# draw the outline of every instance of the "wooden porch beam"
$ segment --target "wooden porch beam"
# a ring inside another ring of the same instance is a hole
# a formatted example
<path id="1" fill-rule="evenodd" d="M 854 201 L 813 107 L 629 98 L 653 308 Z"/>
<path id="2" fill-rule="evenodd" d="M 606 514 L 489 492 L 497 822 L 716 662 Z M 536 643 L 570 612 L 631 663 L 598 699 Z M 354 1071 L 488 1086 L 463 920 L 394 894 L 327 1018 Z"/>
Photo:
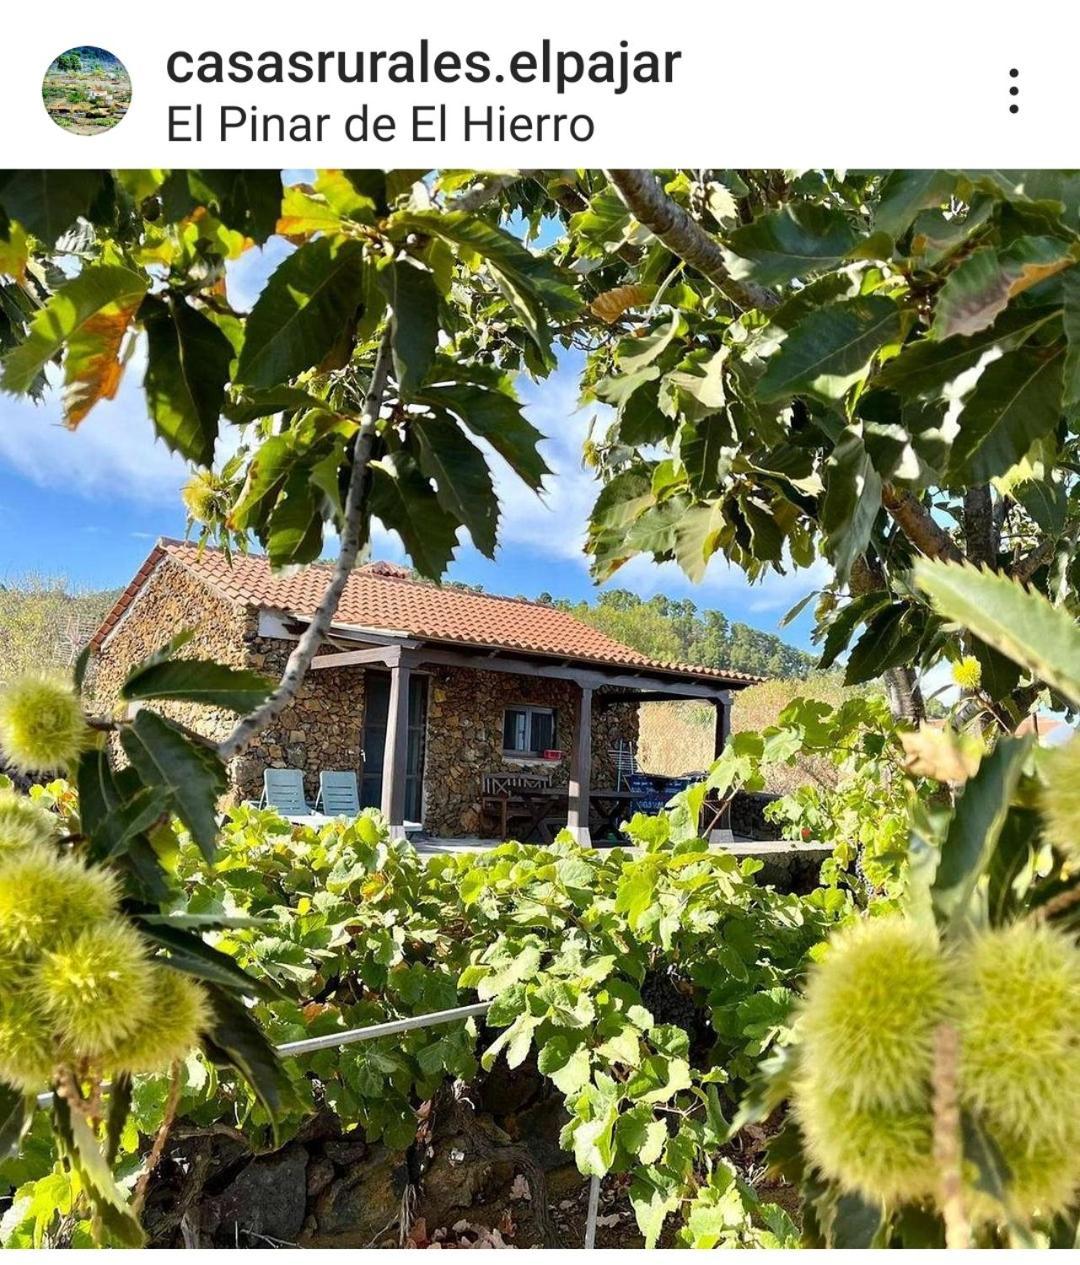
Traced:
<path id="1" fill-rule="evenodd" d="M 605 673 L 602 667 L 564 667 L 554 663 L 540 663 L 511 657 L 491 658 L 435 647 L 421 647 L 411 652 L 415 663 L 434 664 L 572 681 L 584 687 L 614 686 L 624 689 L 650 691 L 667 696 L 710 700 L 727 695 L 728 687 L 719 682 L 712 684 L 692 679 L 675 680 L 617 669 Z"/>
<path id="2" fill-rule="evenodd" d="M 569 775 L 567 828 L 579 844 L 591 845 L 589 814 L 591 787 L 592 725 L 592 687 L 583 684 L 580 696 L 576 731 Z"/>
<path id="3" fill-rule="evenodd" d="M 724 692 L 716 690 L 707 696 L 677 692 L 665 692 L 649 689 L 638 691 L 623 691 L 599 694 L 594 700 L 594 707 L 599 708 L 620 704 L 633 703 L 687 701 L 702 702 L 714 702 L 721 699 Z"/>
<path id="4" fill-rule="evenodd" d="M 396 661 L 400 653 L 400 647 L 392 645 L 381 645 L 361 649 L 345 651 L 337 654 L 325 654 L 316 656 L 312 661 L 311 670 L 328 669 L 369 664 L 386 665 Z"/>

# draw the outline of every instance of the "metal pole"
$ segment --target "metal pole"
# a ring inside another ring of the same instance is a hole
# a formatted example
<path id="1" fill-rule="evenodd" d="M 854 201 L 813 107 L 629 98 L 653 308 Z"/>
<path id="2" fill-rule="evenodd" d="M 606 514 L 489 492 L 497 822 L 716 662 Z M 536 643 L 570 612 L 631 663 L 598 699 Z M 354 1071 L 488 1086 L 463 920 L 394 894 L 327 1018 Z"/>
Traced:
<path id="1" fill-rule="evenodd" d="M 404 1018 L 362 1028 L 326 1034 L 322 1036 L 289 1042 L 274 1048 L 279 1057 L 294 1057 L 325 1049 L 337 1048 L 354 1043 L 406 1031 L 430 1027 L 486 1014 L 491 1002 L 482 1002 L 417 1016 Z M 37 1107 L 50 1107 L 54 1096 L 50 1091 L 37 1096 Z"/>
<path id="2" fill-rule="evenodd" d="M 589 1249 L 595 1248 L 595 1242 L 597 1225 L 598 1205 L 600 1190 L 600 1178 L 594 1175 L 590 1180 L 588 1207 L 584 1248 Z"/>
<path id="3" fill-rule="evenodd" d="M 280 1057 L 292 1057 L 320 1050 L 339 1047 L 361 1041 L 412 1030 L 439 1025 L 486 1014 L 491 1002 L 484 1002 L 413 1017 L 390 1021 L 365 1028 L 352 1030 L 341 1033 L 329 1033 L 322 1036 L 294 1041 L 277 1046 L 276 1051 Z"/>

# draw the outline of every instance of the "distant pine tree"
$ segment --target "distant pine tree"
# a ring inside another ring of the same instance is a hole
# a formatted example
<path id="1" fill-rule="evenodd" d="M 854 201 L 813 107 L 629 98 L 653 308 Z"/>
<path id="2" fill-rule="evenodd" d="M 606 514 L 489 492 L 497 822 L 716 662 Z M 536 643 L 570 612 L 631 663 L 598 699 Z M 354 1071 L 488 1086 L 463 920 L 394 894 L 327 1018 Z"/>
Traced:
<path id="1" fill-rule="evenodd" d="M 814 668 L 815 657 L 790 645 L 777 636 L 728 619 L 718 610 L 701 610 L 689 599 L 670 599 L 661 595 L 645 600 L 626 590 L 615 589 L 602 592 L 594 604 L 555 599 L 555 604 L 618 641 L 655 658 L 739 671 L 769 677 L 803 677 Z"/>

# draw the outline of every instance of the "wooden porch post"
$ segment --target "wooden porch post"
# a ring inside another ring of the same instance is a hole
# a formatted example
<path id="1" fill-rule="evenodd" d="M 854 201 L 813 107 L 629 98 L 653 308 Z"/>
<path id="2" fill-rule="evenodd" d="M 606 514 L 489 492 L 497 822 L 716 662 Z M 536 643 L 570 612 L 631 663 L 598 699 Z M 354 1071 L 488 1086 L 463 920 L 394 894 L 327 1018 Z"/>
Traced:
<path id="1" fill-rule="evenodd" d="M 390 685 L 382 780 L 381 810 L 388 823 L 392 840 L 404 838 L 405 780 L 407 761 L 408 720 L 410 664 L 402 658 L 400 651 L 390 666 Z"/>
<path id="2" fill-rule="evenodd" d="M 714 728 L 714 759 L 719 757 L 727 742 L 730 730 L 730 694 L 725 692 L 724 696 L 717 696 L 714 700 L 715 717 Z"/>
<path id="3" fill-rule="evenodd" d="M 730 729 L 730 691 L 724 691 L 722 695 L 718 694 L 714 699 L 714 760 L 720 756 L 728 740 Z M 731 840 L 731 812 L 729 804 L 713 824 L 709 834 L 711 840 Z"/>
<path id="4" fill-rule="evenodd" d="M 582 684 L 577 729 L 572 752 L 568 791 L 568 806 L 567 827 L 579 844 L 591 845 L 589 814 L 591 783 L 591 748 L 592 686 Z"/>

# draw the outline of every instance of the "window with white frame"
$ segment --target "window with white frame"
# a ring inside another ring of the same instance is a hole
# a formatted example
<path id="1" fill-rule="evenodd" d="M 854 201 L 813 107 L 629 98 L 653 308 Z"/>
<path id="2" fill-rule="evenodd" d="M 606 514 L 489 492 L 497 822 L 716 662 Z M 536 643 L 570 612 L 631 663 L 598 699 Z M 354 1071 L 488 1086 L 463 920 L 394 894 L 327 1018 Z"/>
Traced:
<path id="1" fill-rule="evenodd" d="M 507 708 L 504 714 L 503 741 L 504 753 L 517 756 L 541 756 L 543 752 L 554 748 L 556 736 L 555 721 L 556 716 L 554 708 L 521 705 Z"/>

